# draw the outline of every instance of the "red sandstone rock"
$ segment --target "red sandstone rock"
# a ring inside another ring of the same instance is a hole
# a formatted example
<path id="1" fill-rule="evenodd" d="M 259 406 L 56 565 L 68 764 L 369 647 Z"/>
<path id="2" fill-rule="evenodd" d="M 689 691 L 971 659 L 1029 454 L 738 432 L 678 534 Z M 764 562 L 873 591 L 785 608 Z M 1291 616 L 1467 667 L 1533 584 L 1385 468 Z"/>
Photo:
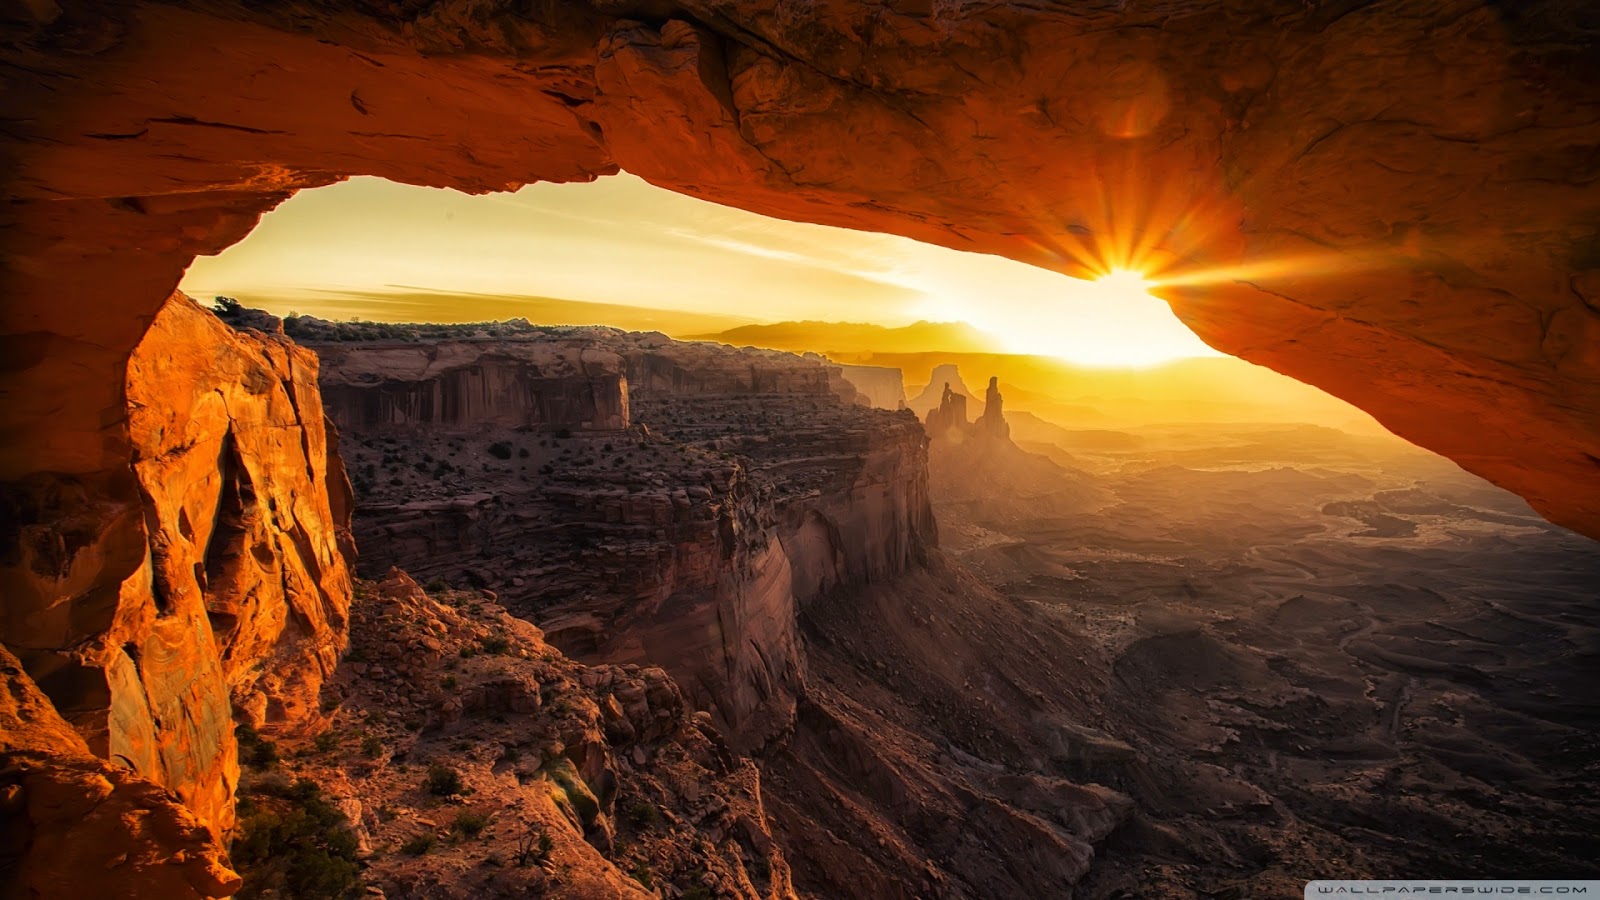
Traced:
<path id="1" fill-rule="evenodd" d="M 1557 522 L 1600 534 L 1597 272 L 1590 248 L 1600 126 L 1586 88 L 1598 75 L 1579 5 L 1554 1 L 1527 12 L 1476 0 L 1439 0 L 1408 9 L 1214 1 L 1064 11 L 1023 5 L 873 7 L 697 0 L 653 9 L 648 24 L 601 5 L 442 2 L 421 13 L 352 13 L 328 5 L 261 10 L 146 4 L 65 11 L 46 5 L 7 23 L 10 186 L 4 254 L 10 300 L 0 327 L 26 353 L 8 375 L 1 477 L 14 483 L 37 472 L 68 493 L 78 481 L 124 505 L 135 496 L 113 476 L 130 452 L 117 420 L 122 361 L 190 258 L 231 244 L 288 192 L 360 173 L 481 192 L 541 180 L 585 180 L 623 167 L 661 186 L 782 217 L 888 231 L 1082 274 L 1130 264 L 1159 273 L 1177 312 L 1213 345 L 1321 386 L 1370 411 L 1395 430 L 1522 494 Z M 59 499 L 44 508 L 51 520 L 95 513 Z M 123 524 L 97 538 L 102 546 L 129 541 Z"/>
<path id="2" fill-rule="evenodd" d="M 72 585 L 88 551 L 72 547 L 79 534 L 40 523 L 25 530 L 28 547 L 67 547 L 58 557 L 34 556 L 30 590 L 8 595 L 4 637 L 59 710 L 63 710 L 94 752 L 176 792 L 202 820 L 224 833 L 233 822 L 233 788 L 238 776 L 233 733 L 235 716 L 269 728 L 296 724 L 317 712 L 317 691 L 343 644 L 350 581 L 340 541 L 348 522 L 348 485 L 324 433 L 315 356 L 277 335 L 235 333 L 179 294 L 162 309 L 129 364 L 126 392 L 137 507 L 81 524 L 86 531 L 126 522 L 139 543 L 116 550 L 136 565 L 121 582 L 87 586 L 48 604 L 49 590 Z"/>
<path id="3" fill-rule="evenodd" d="M 0 896 L 63 900 L 91 897 L 116 897 L 131 900 L 192 900 L 230 896 L 241 882 L 229 867 L 225 850 L 209 830 L 176 796 L 127 770 L 91 756 L 84 740 L 62 719 L 9 652 L 0 647 L 0 821 L 4 879 Z"/>

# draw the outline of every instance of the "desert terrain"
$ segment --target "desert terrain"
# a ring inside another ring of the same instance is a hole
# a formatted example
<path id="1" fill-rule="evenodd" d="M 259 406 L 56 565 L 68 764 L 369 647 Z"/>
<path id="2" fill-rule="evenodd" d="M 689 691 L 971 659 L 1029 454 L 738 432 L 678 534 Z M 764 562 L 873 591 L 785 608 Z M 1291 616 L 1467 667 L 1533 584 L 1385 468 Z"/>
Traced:
<path id="1" fill-rule="evenodd" d="M 1600 700 L 1592 689 L 1600 668 L 1600 554 L 1593 543 L 1537 517 L 1520 499 L 1396 439 L 1309 425 L 1201 424 L 1048 431 L 1051 442 L 980 446 L 935 441 L 930 454 L 931 483 L 943 550 L 997 592 L 1089 647 L 1108 717 L 1104 729 L 1138 750 L 1139 762 L 1119 770 L 1090 765 L 1096 779 L 1130 792 L 1140 814 L 1109 842 L 1082 886 L 1087 896 L 1287 896 L 1319 872 L 1420 877 L 1592 877 L 1600 854 L 1600 800 L 1593 788 L 1600 761 Z"/>
<path id="2" fill-rule="evenodd" d="M 323 358 L 323 390 L 357 489 L 355 531 L 369 578 L 396 564 L 451 588 L 485 591 L 579 662 L 661 665 L 760 773 L 761 801 L 799 896 L 1277 897 L 1326 875 L 1568 875 L 1593 873 L 1600 812 L 1587 790 L 1600 756 L 1590 684 L 1600 649 L 1600 550 L 1538 516 L 1519 499 L 1360 420 L 1359 412 L 1327 398 L 1302 410 L 1312 419 L 1353 421 L 1355 431 L 1292 421 L 1296 389 L 1233 360 L 1199 360 L 1164 373 L 1108 374 L 1044 394 L 1063 369 L 1029 358 L 1008 360 L 1010 373 L 1037 373 L 1019 403 L 929 351 L 930 382 L 906 388 L 901 370 L 597 328 L 480 329 L 465 339 L 302 322 L 295 326 Z M 1210 389 L 1195 422 L 1137 424 Z M 905 429 L 914 414 L 930 436 L 925 473 Z M 994 357 L 946 354 L 968 366 Z"/>

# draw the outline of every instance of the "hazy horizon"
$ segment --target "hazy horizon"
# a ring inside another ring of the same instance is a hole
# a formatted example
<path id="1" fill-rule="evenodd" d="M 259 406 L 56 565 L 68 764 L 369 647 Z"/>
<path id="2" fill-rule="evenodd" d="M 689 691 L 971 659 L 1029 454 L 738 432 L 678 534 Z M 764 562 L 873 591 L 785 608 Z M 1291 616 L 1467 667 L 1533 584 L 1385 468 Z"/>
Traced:
<path id="1" fill-rule="evenodd" d="M 1087 282 L 994 256 L 955 251 L 894 236 L 778 220 L 668 192 L 625 173 L 588 184 L 536 184 L 510 194 L 475 196 L 363 178 L 297 194 L 265 218 L 245 240 L 216 256 L 196 259 L 179 287 L 199 299 L 230 295 L 280 315 L 292 310 L 333 319 L 460 321 L 528 317 L 518 302 L 547 300 L 649 309 L 664 323 L 696 321 L 692 327 L 655 327 L 670 334 L 713 331 L 748 324 L 817 320 L 901 327 L 918 321 L 963 323 L 996 336 L 998 351 L 1056 357 L 1088 365 L 1147 366 L 1176 358 L 1220 356 L 1190 332 L 1161 300 L 1123 286 Z"/>

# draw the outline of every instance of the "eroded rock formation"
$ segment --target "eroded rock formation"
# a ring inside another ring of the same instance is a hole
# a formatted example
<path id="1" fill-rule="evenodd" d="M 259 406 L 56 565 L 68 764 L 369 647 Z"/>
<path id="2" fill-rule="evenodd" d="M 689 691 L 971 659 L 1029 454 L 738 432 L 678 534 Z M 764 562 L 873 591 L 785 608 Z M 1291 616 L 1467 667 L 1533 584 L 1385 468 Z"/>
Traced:
<path id="1" fill-rule="evenodd" d="M 938 406 L 929 411 L 925 419 L 925 426 L 931 438 L 938 439 L 963 439 L 967 434 L 970 424 L 967 409 L 967 396 L 953 390 L 948 382 L 944 385 Z"/>
<path id="2" fill-rule="evenodd" d="M 906 408 L 906 398 L 902 371 L 897 368 L 861 365 L 839 365 L 844 378 L 859 391 L 870 405 L 884 409 L 895 410 Z"/>
<path id="3" fill-rule="evenodd" d="M 1010 428 L 1004 417 L 1003 410 L 1003 399 L 998 387 L 998 377 L 992 375 L 986 390 L 983 414 L 976 421 L 977 428 L 989 438 L 995 440 L 1009 440 Z"/>
<path id="4" fill-rule="evenodd" d="M 963 397 L 975 407 L 978 403 L 965 383 L 956 364 L 946 363 L 935 366 L 932 370 L 927 384 L 912 398 L 907 402 L 907 406 L 925 420 L 929 413 L 940 408 L 944 401 L 944 396 L 946 389 Z"/>
<path id="5" fill-rule="evenodd" d="M 230 896 L 241 884 L 216 836 L 173 794 L 126 769 L 93 755 L 84 739 L 59 715 L 53 703 L 39 691 L 14 655 L 0 646 L 0 886 L 0 895 L 55 900 L 108 896 L 142 900 L 197 900 Z"/>
<path id="6" fill-rule="evenodd" d="M 4 642 L 95 754 L 176 792 L 196 815 L 221 833 L 231 826 L 236 769 L 234 716 L 267 728 L 290 726 L 317 712 L 317 690 L 342 649 L 350 587 L 346 563 L 351 492 L 323 425 L 315 356 L 277 335 L 234 332 L 181 295 L 174 295 L 157 316 L 128 364 L 126 425 L 132 444 L 131 486 L 138 500 L 126 506 L 86 493 L 75 500 L 100 513 L 69 530 L 48 520 L 22 521 L 23 566 L 15 570 L 4 608 Z M 125 530 L 136 542 L 81 542 Z M 55 499 L 47 494 L 29 501 L 46 506 Z"/>
<path id="7" fill-rule="evenodd" d="M 445 342 L 464 360 L 583 358 L 595 392 L 609 393 L 621 379 L 629 387 L 630 426 L 612 431 L 587 430 L 587 407 L 573 420 L 550 419 L 531 429 L 504 417 L 401 423 L 336 412 L 361 502 L 355 524 L 365 570 L 374 574 L 396 564 L 424 579 L 488 588 L 512 610 L 540 622 L 553 645 L 583 660 L 663 665 L 700 706 L 714 711 L 738 749 L 758 747 L 791 727 L 805 669 L 795 630 L 797 605 L 829 591 L 893 578 L 923 560 L 936 541 L 927 492 L 926 438 L 913 418 L 864 407 L 837 367 L 817 358 L 599 328 L 547 328 L 514 338 Z M 432 374 L 411 362 L 443 354 L 443 346 L 340 341 L 310 345 L 324 355 L 323 377 L 341 408 L 371 407 L 370 397 L 432 391 Z M 563 392 L 589 396 L 581 375 L 562 375 Z"/>
<path id="8" fill-rule="evenodd" d="M 342 428 L 372 429 L 387 426 L 430 426 L 443 429 L 485 426 L 522 426 L 548 429 L 619 430 L 629 425 L 628 388 L 620 357 L 602 350 L 585 355 L 582 343 L 505 343 L 489 347 L 463 340 L 423 344 L 404 344 L 347 355 L 336 345 L 324 345 L 321 350 L 330 372 L 321 385 L 329 416 Z"/>
<path id="9" fill-rule="evenodd" d="M 66 496 L 79 484 L 117 504 L 133 502 L 120 392 L 125 359 L 190 258 L 232 244 L 288 193 L 358 173 L 473 191 L 501 190 L 534 180 L 585 180 L 623 167 L 661 186 L 785 218 L 899 233 L 963 249 L 997 253 L 1081 276 L 1128 264 L 1160 274 L 1176 311 L 1212 345 L 1319 385 L 1365 408 L 1401 434 L 1517 491 L 1561 524 L 1600 534 L 1599 272 L 1593 251 L 1600 121 L 1589 88 L 1600 75 L 1592 10 L 1572 0 L 1512 5 L 1474 0 L 1432 0 L 1419 6 L 1196 2 L 1062 10 L 1009 4 L 872 7 L 693 0 L 650 7 L 454 2 L 383 12 L 321 4 L 266 9 L 198 3 L 28 7 L 6 22 L 9 204 L 4 213 L 7 347 L 4 480 L 42 479 Z M 52 522 L 90 511 L 64 497 L 43 512 Z M 100 534 L 101 542 L 128 543 L 132 524 Z M 206 66 L 192 65 L 192 48 L 208 47 Z"/>
<path id="10" fill-rule="evenodd" d="M 316 781 L 352 822 L 367 863 L 362 880 L 392 897 L 507 898 L 528 896 L 650 898 L 663 889 L 700 889 L 745 900 L 794 900 L 784 855 L 773 839 L 762 803 L 761 777 L 753 762 L 732 755 L 707 714 L 689 707 L 677 685 L 658 667 L 632 665 L 583 667 L 565 658 L 544 641 L 541 631 L 476 591 L 436 591 L 431 597 L 404 573 L 390 570 L 380 582 L 361 582 L 351 614 L 351 654 L 328 685 L 331 741 L 301 742 L 296 774 Z M 436 767 L 454 775 L 459 789 L 417 790 Z M 427 852 L 394 852 L 421 840 Z"/>

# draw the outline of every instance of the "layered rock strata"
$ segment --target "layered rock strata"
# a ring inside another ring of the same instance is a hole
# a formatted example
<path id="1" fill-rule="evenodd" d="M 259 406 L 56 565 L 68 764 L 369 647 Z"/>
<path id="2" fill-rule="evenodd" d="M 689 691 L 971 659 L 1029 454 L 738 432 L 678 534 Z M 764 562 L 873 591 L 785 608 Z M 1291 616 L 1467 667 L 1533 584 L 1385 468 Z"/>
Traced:
<path id="1" fill-rule="evenodd" d="M 581 342 L 504 342 L 489 346 L 467 340 L 364 348 L 351 353 L 336 345 L 322 345 L 320 352 L 330 373 L 321 384 L 329 416 L 344 430 L 426 425 L 444 429 L 496 426 L 554 429 L 619 430 L 629 425 L 628 385 L 619 356 L 604 350 L 596 351 Z"/>
<path id="2" fill-rule="evenodd" d="M 343 436 L 361 502 L 355 527 L 368 571 L 399 564 L 423 579 L 488 588 L 511 609 L 542 624 L 551 643 L 581 659 L 660 664 L 673 674 L 697 704 L 715 711 L 737 748 L 757 747 L 790 727 L 805 668 L 794 632 L 796 604 L 841 587 L 894 577 L 922 561 L 935 539 L 926 486 L 926 438 L 913 418 L 862 407 L 837 368 L 817 358 L 594 328 L 556 328 L 514 340 L 487 340 L 451 352 L 477 359 L 581 353 L 598 381 L 626 380 L 629 427 L 609 432 L 585 430 L 579 420 L 510 427 L 500 420 L 365 424 L 352 415 Z M 344 341 L 325 345 L 324 378 L 362 407 L 361 392 L 402 392 L 415 366 L 389 366 L 391 359 L 418 360 L 434 350 Z"/>

